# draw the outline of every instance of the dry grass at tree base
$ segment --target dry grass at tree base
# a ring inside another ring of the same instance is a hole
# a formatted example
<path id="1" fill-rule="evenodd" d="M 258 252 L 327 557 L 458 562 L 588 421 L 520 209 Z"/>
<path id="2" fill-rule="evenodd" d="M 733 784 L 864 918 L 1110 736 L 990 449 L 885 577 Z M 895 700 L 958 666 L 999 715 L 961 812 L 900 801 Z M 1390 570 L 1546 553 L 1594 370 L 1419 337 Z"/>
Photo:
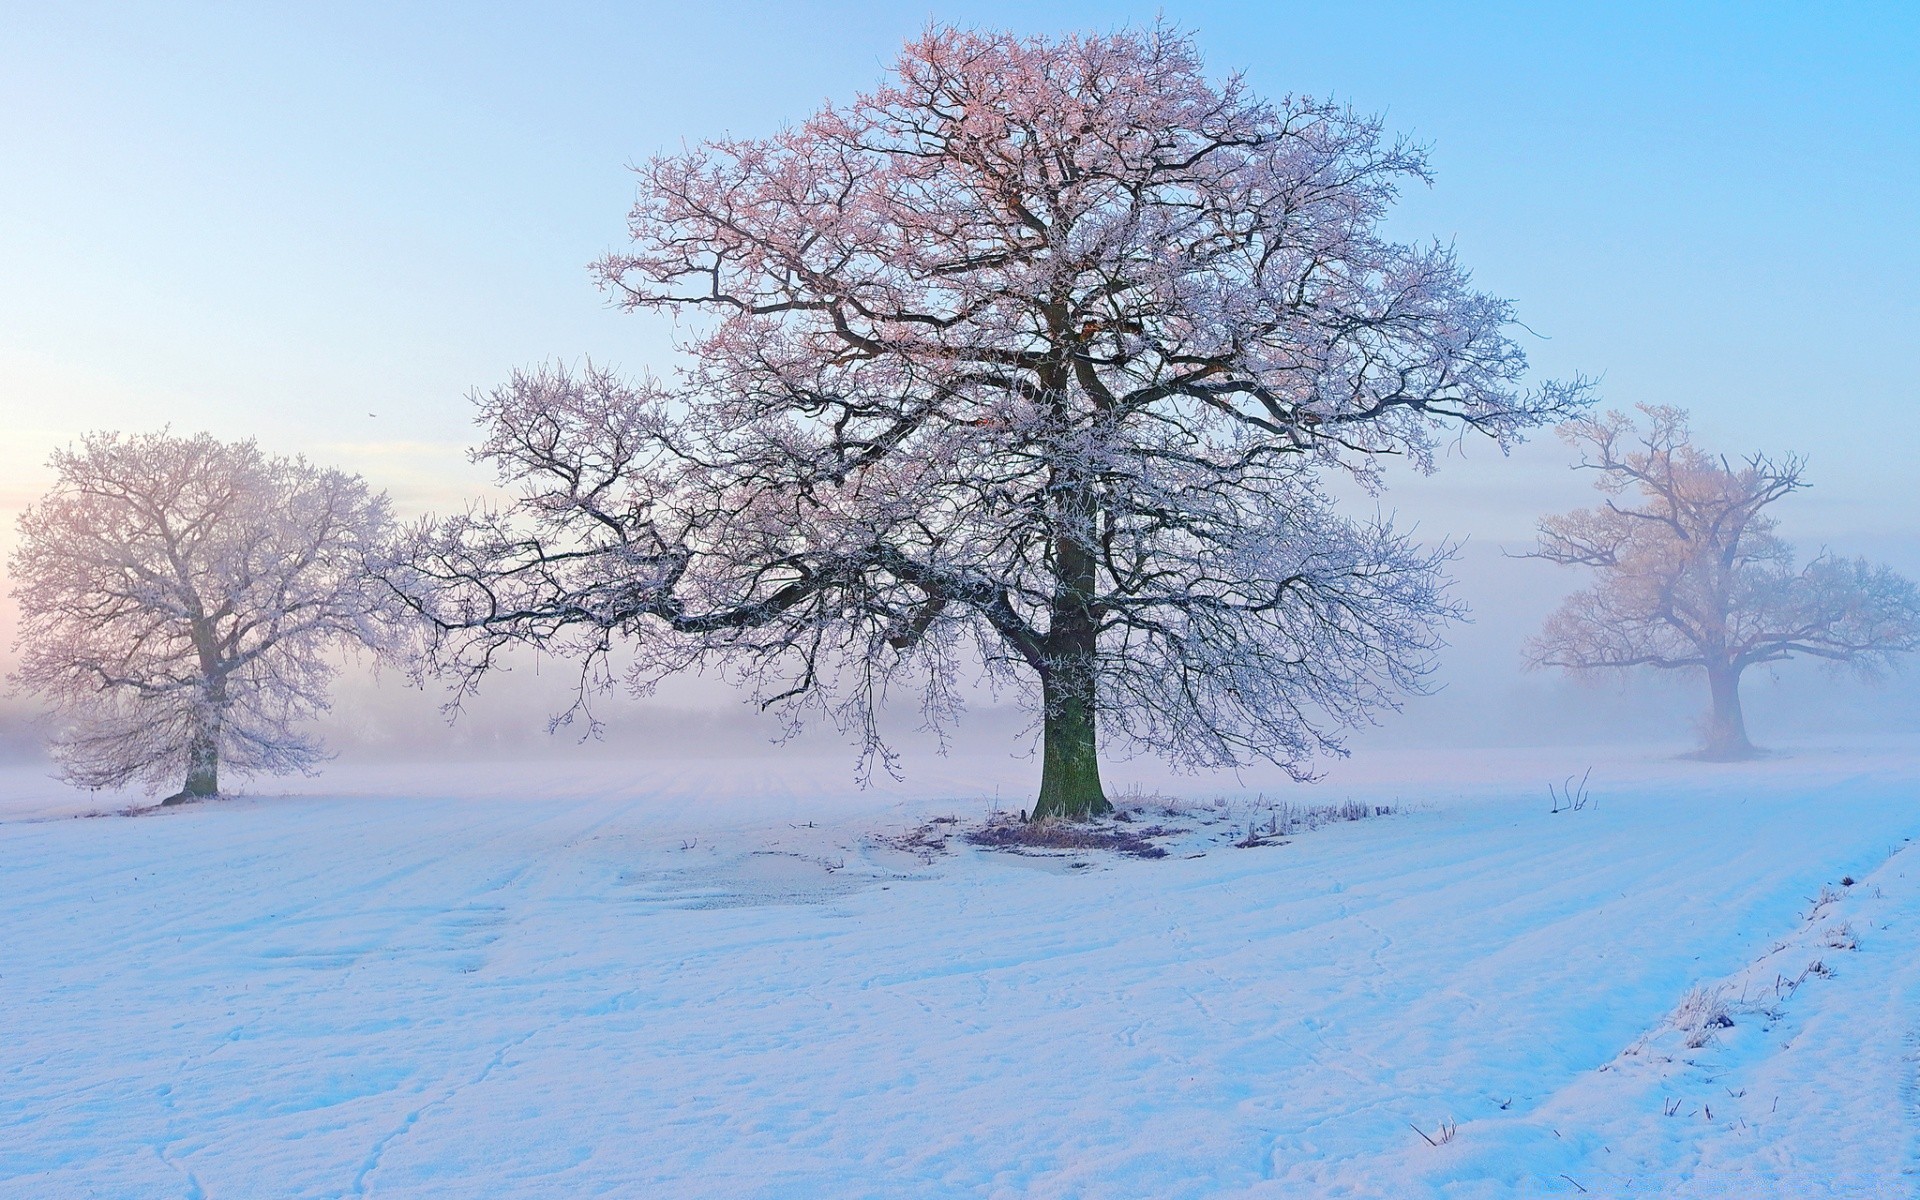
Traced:
<path id="1" fill-rule="evenodd" d="M 998 818 L 964 835 L 969 843 L 991 849 L 1106 850 L 1138 858 L 1155 859 L 1166 857 L 1168 851 L 1152 842 L 1150 838 L 1172 836 L 1186 831 L 1165 826 L 1148 826 L 1136 829 L 1080 824 L 1050 819 L 1028 822 L 1010 818 Z"/>
<path id="2" fill-rule="evenodd" d="M 1134 792 L 1120 796 L 1111 818 L 1082 823 L 1052 818 L 1035 821 L 996 810 L 981 823 L 964 822 L 957 816 L 938 816 L 906 831 L 871 835 L 874 842 L 930 863 L 952 851 L 954 840 L 983 849 L 1019 854 L 1052 855 L 1102 851 L 1140 859 L 1163 859 L 1171 856 L 1167 841 L 1185 838 L 1171 849 L 1194 851 L 1185 857 L 1198 857 L 1216 846 L 1246 848 L 1287 845 L 1289 836 L 1334 824 L 1390 815 L 1400 811 L 1398 806 L 1365 804 L 1352 801 L 1320 805 L 1307 805 L 1266 799 L 1191 801 Z M 1179 825 L 1145 823 L 1149 814 L 1177 820 Z"/>

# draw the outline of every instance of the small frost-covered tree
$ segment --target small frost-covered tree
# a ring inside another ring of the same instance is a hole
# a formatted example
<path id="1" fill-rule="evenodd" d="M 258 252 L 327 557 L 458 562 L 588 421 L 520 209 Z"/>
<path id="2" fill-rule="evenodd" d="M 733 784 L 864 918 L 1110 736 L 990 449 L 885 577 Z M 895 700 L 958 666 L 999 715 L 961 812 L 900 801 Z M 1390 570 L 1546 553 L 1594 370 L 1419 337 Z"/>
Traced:
<path id="1" fill-rule="evenodd" d="M 1145 748 L 1197 768 L 1267 759 L 1303 775 L 1346 726 L 1420 682 L 1445 617 L 1440 561 L 1384 522 L 1344 519 L 1321 490 L 1320 473 L 1343 468 L 1371 485 L 1382 454 L 1430 467 L 1437 430 L 1468 426 L 1504 444 L 1581 403 L 1580 384 L 1524 393 L 1507 303 L 1475 291 L 1446 247 L 1394 243 L 1379 228 L 1401 184 L 1426 178 L 1424 156 L 1365 116 L 1305 97 L 1262 102 L 1236 77 L 1210 82 L 1188 37 L 1163 29 L 1049 39 L 937 29 L 908 45 L 882 87 L 766 139 L 715 141 L 641 166 L 630 248 L 599 263 L 599 278 L 630 309 L 688 315 L 685 368 L 672 383 L 626 383 L 603 371 L 529 370 L 480 400 L 484 457 L 521 496 L 508 511 L 476 511 L 420 537 L 410 588 L 440 628 L 439 660 L 469 686 L 515 642 L 574 650 L 596 671 L 619 639 L 632 645 L 636 686 L 708 661 L 729 664 L 766 704 L 828 711 L 883 756 L 874 713 L 891 686 L 914 682 L 936 728 L 955 711 L 956 672 L 982 662 L 991 682 L 1022 688 L 1036 712 L 1043 752 L 1036 817 L 1105 811 L 1099 745 Z"/>
<path id="2" fill-rule="evenodd" d="M 91 788 L 185 781 L 168 804 L 217 795 L 222 768 L 242 774 L 306 770 L 322 754 L 318 743 L 295 726 L 327 707 L 326 688 L 335 670 L 327 653 L 346 647 L 393 648 L 403 626 L 392 621 L 379 558 L 392 535 L 388 503 L 358 477 L 263 453 L 251 442 L 223 443 L 205 434 L 189 437 L 105 433 L 52 455 L 57 484 L 19 518 L 20 541 L 10 565 L 21 615 L 15 682 L 49 702 L 59 723 L 52 750 L 68 781 Z"/>
<path id="3" fill-rule="evenodd" d="M 1686 414 L 1677 408 L 1641 406 L 1646 428 L 1620 412 L 1569 421 L 1560 433 L 1583 454 L 1578 468 L 1597 472 L 1595 486 L 1609 497 L 1601 506 L 1542 520 L 1536 558 L 1595 570 L 1597 584 L 1568 598 L 1527 648 L 1532 665 L 1581 672 L 1646 667 L 1704 673 L 1711 699 L 1700 757 L 1737 760 L 1755 753 L 1746 731 L 1739 693 L 1740 676 L 1748 667 L 1805 656 L 1848 667 L 1870 678 L 1920 645 L 1920 596 L 1911 582 L 1885 567 L 1823 553 L 1796 569 L 1792 547 L 1779 537 L 1767 507 L 1804 487 L 1804 460 L 1753 455 L 1737 465 L 1693 446 Z"/>

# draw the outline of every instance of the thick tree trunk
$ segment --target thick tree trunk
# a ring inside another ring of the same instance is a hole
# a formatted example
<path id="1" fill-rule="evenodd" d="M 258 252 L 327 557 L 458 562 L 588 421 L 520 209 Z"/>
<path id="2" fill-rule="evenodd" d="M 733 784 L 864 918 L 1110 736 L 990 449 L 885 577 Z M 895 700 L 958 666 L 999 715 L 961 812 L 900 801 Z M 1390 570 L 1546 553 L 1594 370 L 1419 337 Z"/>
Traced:
<path id="1" fill-rule="evenodd" d="M 226 698 L 225 677 L 207 667 L 208 680 L 203 709 L 197 715 L 196 726 L 188 747 L 186 781 L 181 791 L 163 801 L 163 806 L 181 804 L 218 796 L 219 742 Z M 204 645 L 211 640 L 196 629 L 196 640 L 202 642 L 202 659 L 205 664 L 213 659 L 212 651 Z"/>
<path id="2" fill-rule="evenodd" d="M 1052 525 L 1054 587 L 1043 651 L 1043 772 L 1033 819 L 1085 820 L 1113 811 L 1100 783 L 1097 747 L 1098 616 L 1096 608 L 1097 568 L 1094 550 L 1099 513 L 1094 484 L 1076 450 L 1054 460 L 1049 479 L 1049 515 Z M 1072 420 L 1064 405 L 1072 381 L 1063 360 L 1058 369 L 1042 370 L 1041 383 L 1052 398 L 1064 426 Z M 1057 302 L 1048 309 L 1049 328 L 1058 340 L 1070 340 L 1068 306 Z"/>
<path id="3" fill-rule="evenodd" d="M 1043 771 L 1039 795 L 1032 819 L 1058 818 L 1081 820 L 1113 811 L 1101 785 L 1097 755 L 1096 718 L 1092 677 L 1085 672 L 1076 672 L 1071 680 L 1056 678 L 1046 685 L 1043 733 Z"/>
<path id="4" fill-rule="evenodd" d="M 1704 744 L 1699 757 L 1711 760 L 1734 760 L 1754 757 L 1758 752 L 1748 739 L 1739 694 L 1740 667 L 1730 666 L 1709 667 L 1708 672 L 1712 706 L 1706 722 Z"/>
<path id="5" fill-rule="evenodd" d="M 204 733 L 195 737 L 189 748 L 186 782 L 181 791 L 163 801 L 163 805 L 174 805 L 218 796 L 218 739 L 210 733 Z"/>
<path id="6" fill-rule="evenodd" d="M 1055 542 L 1055 565 L 1059 575 L 1051 610 L 1045 654 L 1048 665 L 1043 675 L 1043 774 L 1033 817 L 1083 820 L 1113 811 L 1100 783 L 1097 752 L 1097 623 L 1094 611 L 1095 569 L 1093 557 L 1079 536 L 1092 524 L 1091 490 L 1083 486 L 1064 490 L 1059 519 L 1063 527 Z"/>

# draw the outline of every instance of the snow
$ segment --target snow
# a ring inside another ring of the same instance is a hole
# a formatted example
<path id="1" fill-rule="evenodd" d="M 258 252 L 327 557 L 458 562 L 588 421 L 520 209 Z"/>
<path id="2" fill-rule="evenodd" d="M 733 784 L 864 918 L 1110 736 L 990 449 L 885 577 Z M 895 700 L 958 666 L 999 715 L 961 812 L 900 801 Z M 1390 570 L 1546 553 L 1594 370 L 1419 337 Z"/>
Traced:
<path id="1" fill-rule="evenodd" d="M 1167 858 L 1021 857 L 962 846 L 929 861 L 876 840 L 938 814 L 980 821 L 991 800 L 941 798 L 936 784 L 857 793 L 836 769 L 779 760 L 357 766 L 271 794 L 151 815 L 71 819 L 96 805 L 20 769 L 0 776 L 0 1197 L 666 1196 L 1516 1196 L 1913 1196 L 1920 988 L 1920 755 L 1822 749 L 1735 768 L 1614 755 L 1596 763 L 1589 808 L 1552 814 L 1544 785 L 1588 765 L 1563 752 L 1379 756 L 1287 800 L 1394 802 L 1402 811 L 1235 850 L 1220 833 L 1263 812 L 1248 794 L 1153 820 L 1189 829 Z M 1695 987 L 1722 996 L 1734 1024 L 1692 1039 L 1668 1020 Z"/>

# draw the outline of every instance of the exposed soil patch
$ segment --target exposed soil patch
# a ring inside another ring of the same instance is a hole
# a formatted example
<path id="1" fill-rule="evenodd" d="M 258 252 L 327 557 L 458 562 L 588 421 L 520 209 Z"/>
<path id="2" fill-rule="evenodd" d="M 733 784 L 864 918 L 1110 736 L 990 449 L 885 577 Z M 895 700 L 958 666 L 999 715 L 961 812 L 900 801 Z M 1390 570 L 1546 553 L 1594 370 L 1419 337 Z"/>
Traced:
<path id="1" fill-rule="evenodd" d="M 1060 821 L 1021 822 L 1009 819 L 998 819 L 963 835 L 968 842 L 985 848 L 1008 850 L 1105 850 L 1138 858 L 1153 859 L 1166 857 L 1167 851 L 1150 839 L 1184 834 L 1184 829 L 1156 825 L 1137 828 L 1113 828 L 1101 825 L 1083 825 Z"/>

